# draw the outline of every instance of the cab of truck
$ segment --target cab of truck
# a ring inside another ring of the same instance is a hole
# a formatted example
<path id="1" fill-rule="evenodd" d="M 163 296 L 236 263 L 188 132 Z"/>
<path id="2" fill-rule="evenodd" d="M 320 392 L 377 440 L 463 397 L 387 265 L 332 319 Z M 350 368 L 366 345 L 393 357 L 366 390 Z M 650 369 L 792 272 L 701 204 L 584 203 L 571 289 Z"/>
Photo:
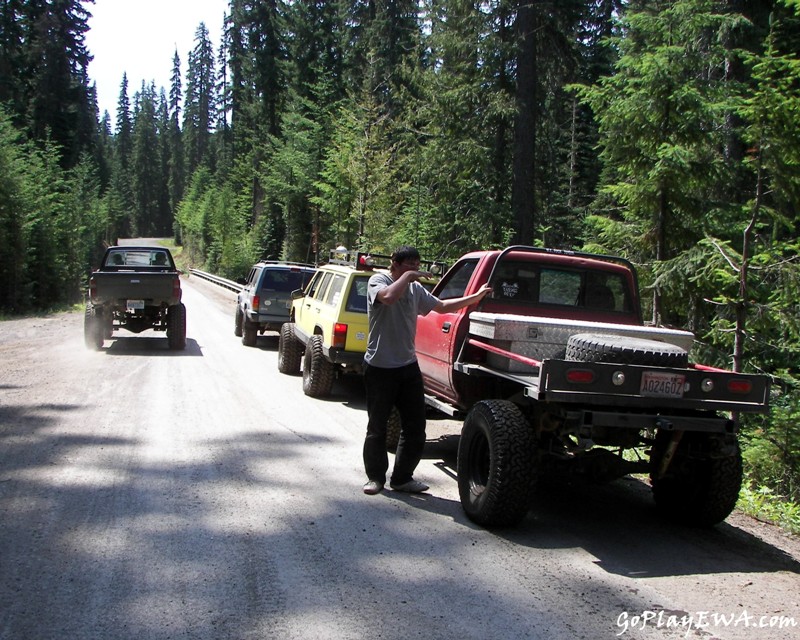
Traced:
<path id="1" fill-rule="evenodd" d="M 642 321 L 635 268 L 623 259 L 573 252 L 512 245 L 504 250 L 476 251 L 463 255 L 444 276 L 431 293 L 442 299 L 457 298 L 474 293 L 487 281 L 493 291 L 478 304 L 450 313 L 432 313 L 418 318 L 416 342 L 417 354 L 426 387 L 440 397 L 459 406 L 463 404 L 459 387 L 462 383 L 452 366 L 464 344 L 469 328 L 469 314 L 474 311 L 506 314 L 523 318 L 534 316 L 558 319 L 632 325 L 640 325 Z M 475 353 L 475 358 L 485 357 L 485 353 Z"/>

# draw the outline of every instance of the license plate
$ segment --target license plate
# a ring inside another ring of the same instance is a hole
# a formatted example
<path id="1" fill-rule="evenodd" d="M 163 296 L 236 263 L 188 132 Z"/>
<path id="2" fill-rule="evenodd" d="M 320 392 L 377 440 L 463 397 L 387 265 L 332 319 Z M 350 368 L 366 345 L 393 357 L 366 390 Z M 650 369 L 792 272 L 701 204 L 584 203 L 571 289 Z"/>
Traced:
<path id="1" fill-rule="evenodd" d="M 145 308 L 145 300 L 136 300 L 128 299 L 126 307 L 131 310 L 141 310 Z"/>
<path id="2" fill-rule="evenodd" d="M 683 396 L 685 381 L 685 376 L 680 374 L 645 371 L 642 376 L 640 392 L 642 396 L 653 397 L 680 398 Z"/>

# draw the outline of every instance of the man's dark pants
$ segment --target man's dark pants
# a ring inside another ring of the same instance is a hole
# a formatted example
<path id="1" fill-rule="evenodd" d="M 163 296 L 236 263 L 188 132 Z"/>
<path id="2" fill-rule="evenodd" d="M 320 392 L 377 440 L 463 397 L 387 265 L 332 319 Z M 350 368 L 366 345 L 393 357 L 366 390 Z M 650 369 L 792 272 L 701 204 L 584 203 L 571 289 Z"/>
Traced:
<path id="1" fill-rule="evenodd" d="M 388 466 L 386 443 L 387 424 L 393 407 L 397 406 L 401 419 L 402 429 L 395 457 L 394 467 L 391 479 L 391 484 L 402 484 L 412 479 L 413 473 L 421 459 L 425 443 L 426 416 L 423 381 L 418 364 L 415 362 L 404 367 L 387 369 L 366 365 L 364 377 L 366 389 L 368 417 L 367 435 L 365 439 L 363 454 L 366 473 L 369 480 L 385 483 Z"/>

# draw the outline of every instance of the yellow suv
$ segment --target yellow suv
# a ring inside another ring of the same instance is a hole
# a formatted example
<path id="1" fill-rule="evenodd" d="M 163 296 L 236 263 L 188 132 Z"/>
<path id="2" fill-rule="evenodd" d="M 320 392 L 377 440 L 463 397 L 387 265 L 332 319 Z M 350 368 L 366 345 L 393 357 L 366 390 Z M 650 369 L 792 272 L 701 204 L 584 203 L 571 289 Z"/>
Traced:
<path id="1" fill-rule="evenodd" d="M 388 256 L 380 256 L 342 250 L 334 250 L 328 264 L 319 267 L 305 289 L 292 292 L 292 304 L 289 321 L 281 326 L 278 350 L 278 369 L 281 373 L 293 375 L 302 371 L 303 391 L 307 396 L 324 397 L 329 395 L 337 372 L 362 373 L 363 359 L 367 344 L 368 323 L 367 314 L 367 293 L 368 281 L 378 263 L 388 264 Z M 426 263 L 427 269 L 437 273 L 444 271 L 442 263 Z M 436 279 L 422 283 L 432 287 Z"/>
<path id="2" fill-rule="evenodd" d="M 286 374 L 297 374 L 302 366 L 304 394 L 314 397 L 323 397 L 330 394 L 337 367 L 356 373 L 361 373 L 367 342 L 367 284 L 373 272 L 363 259 L 359 269 L 358 259 L 362 254 L 356 254 L 354 262 L 349 260 L 350 253 L 340 254 L 327 264 L 319 268 L 305 289 L 293 292 L 290 320 L 281 327 L 278 350 L 278 370 Z"/>

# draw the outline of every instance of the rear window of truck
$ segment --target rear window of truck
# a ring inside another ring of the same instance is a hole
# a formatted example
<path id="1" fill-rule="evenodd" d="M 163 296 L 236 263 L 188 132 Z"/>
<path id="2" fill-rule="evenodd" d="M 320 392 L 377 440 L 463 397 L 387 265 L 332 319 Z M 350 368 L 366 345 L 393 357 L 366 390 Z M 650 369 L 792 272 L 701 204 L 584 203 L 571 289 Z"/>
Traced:
<path id="1" fill-rule="evenodd" d="M 499 302 L 518 305 L 575 307 L 598 311 L 627 313 L 631 311 L 631 297 L 623 274 L 613 272 L 580 270 L 533 264 L 529 262 L 517 262 L 511 261 L 499 265 L 495 272 L 491 285 L 493 289 L 493 299 Z"/>

